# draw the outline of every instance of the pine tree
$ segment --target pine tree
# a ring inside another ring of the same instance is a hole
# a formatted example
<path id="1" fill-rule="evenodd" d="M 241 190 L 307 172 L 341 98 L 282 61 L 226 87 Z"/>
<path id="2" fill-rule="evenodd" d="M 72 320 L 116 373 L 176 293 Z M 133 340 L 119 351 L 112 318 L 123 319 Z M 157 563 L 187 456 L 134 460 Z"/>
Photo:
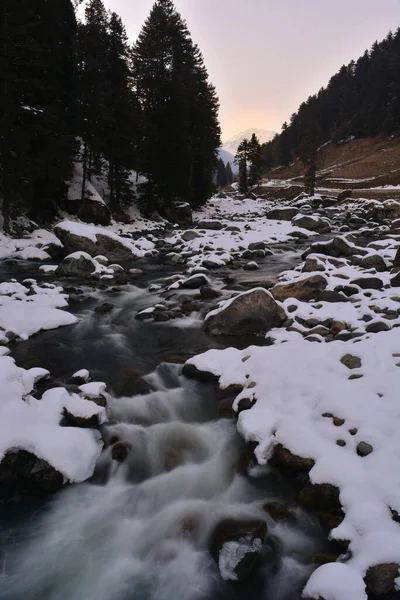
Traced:
<path id="1" fill-rule="evenodd" d="M 227 179 L 226 168 L 224 163 L 222 159 L 219 159 L 218 162 L 217 170 L 216 183 L 219 188 L 224 188 L 227 184 Z"/>
<path id="2" fill-rule="evenodd" d="M 81 159 L 83 172 L 81 198 L 84 204 L 86 193 L 86 181 L 91 179 L 92 173 L 99 168 L 106 144 L 107 102 L 110 90 L 110 85 L 104 74 L 104 70 L 107 64 L 109 47 L 108 28 L 108 15 L 102 0 L 90 0 L 85 9 L 85 23 L 80 25 L 78 31 L 79 100 L 80 104 L 80 133 L 82 141 Z"/>
<path id="3" fill-rule="evenodd" d="M 129 60 L 129 49 L 126 31 L 121 19 L 116 13 L 112 13 L 109 21 L 108 51 L 107 62 L 104 69 L 104 76 L 108 83 L 108 91 L 105 103 L 106 111 L 104 156 L 108 163 L 109 202 L 111 210 L 115 213 L 120 212 L 122 202 L 126 204 L 129 200 L 129 188 L 128 181 L 129 171 L 135 167 L 137 162 L 138 130 L 138 106 L 135 95 L 131 88 L 131 78 Z"/>
<path id="4" fill-rule="evenodd" d="M 226 182 L 228 186 L 232 185 L 233 181 L 233 177 L 232 168 L 230 163 L 229 161 L 226 165 Z"/>
<path id="5" fill-rule="evenodd" d="M 192 42 L 186 25 L 177 12 L 171 0 L 157 0 L 140 34 L 133 51 L 135 88 L 141 111 L 141 171 L 147 178 L 147 209 L 161 208 L 177 199 L 189 201 L 193 205 L 201 204 L 211 195 L 213 175 L 217 161 L 217 149 L 220 144 L 220 133 L 217 116 L 218 104 L 214 88 L 210 84 L 200 51 Z"/>
<path id="6" fill-rule="evenodd" d="M 56 202 L 62 202 L 67 190 L 66 180 L 70 177 L 75 146 L 75 107 L 76 87 L 74 53 L 76 26 L 75 14 L 70 0 L 55 0 L 51 2 L 44 0 L 6 0 L 1 7 L 1 19 L 0 28 L 3 34 L 1 55 L 3 79 L 1 98 L 1 183 L 5 216 L 5 226 L 7 230 L 11 205 L 24 205 L 35 219 L 50 219 L 56 209 Z"/>
<path id="7" fill-rule="evenodd" d="M 255 133 L 253 133 L 248 145 L 248 160 L 250 164 L 248 179 L 248 185 L 251 186 L 257 185 L 261 179 L 262 175 L 261 147 L 258 139 Z"/>
<path id="8" fill-rule="evenodd" d="M 243 139 L 239 145 L 235 157 L 235 161 L 239 167 L 239 172 L 238 176 L 239 180 L 239 192 L 243 194 L 247 194 L 248 190 L 248 161 L 249 143 L 249 139 Z"/>

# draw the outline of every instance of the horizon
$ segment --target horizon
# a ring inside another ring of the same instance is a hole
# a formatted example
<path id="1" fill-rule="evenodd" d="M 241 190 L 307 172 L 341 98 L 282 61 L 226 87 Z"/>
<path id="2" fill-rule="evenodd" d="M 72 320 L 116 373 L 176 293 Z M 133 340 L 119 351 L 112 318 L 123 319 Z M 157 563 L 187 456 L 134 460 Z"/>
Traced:
<path id="1" fill-rule="evenodd" d="M 379 4 L 374 0 L 339 0 L 333 5 L 323 5 L 317 0 L 308 0 L 307 11 L 294 0 L 283 0 L 278 7 L 270 0 L 252 0 L 251 10 L 239 0 L 219 0 L 217 7 L 214 0 L 174 0 L 176 8 L 186 22 L 193 38 L 202 51 L 211 82 L 215 85 L 220 102 L 220 120 L 223 142 L 242 131 L 252 128 L 270 130 L 279 133 L 283 124 L 309 96 L 317 93 L 343 65 L 359 58 L 376 40 L 380 41 L 391 31 L 396 30 L 399 24 L 400 8 L 398 0 L 382 0 Z M 137 0 L 133 6 L 129 0 L 104 0 L 105 6 L 121 16 L 131 42 L 135 41 L 155 0 Z"/>

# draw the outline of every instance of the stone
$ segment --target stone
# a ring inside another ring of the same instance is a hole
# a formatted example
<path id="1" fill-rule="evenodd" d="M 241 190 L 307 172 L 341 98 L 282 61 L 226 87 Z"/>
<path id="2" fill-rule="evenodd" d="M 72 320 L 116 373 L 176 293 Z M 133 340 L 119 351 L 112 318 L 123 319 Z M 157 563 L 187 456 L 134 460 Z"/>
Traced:
<path id="1" fill-rule="evenodd" d="M 309 255 L 306 259 L 302 269 L 302 272 L 306 272 L 325 271 L 326 269 L 322 261 L 316 256 Z"/>
<path id="2" fill-rule="evenodd" d="M 346 445 L 346 444 L 345 440 L 341 439 L 337 439 L 339 440 L 336 440 L 336 444 L 341 447 L 347 446 Z"/>
<path id="3" fill-rule="evenodd" d="M 84 252 L 77 252 L 64 258 L 55 271 L 55 276 L 78 277 L 84 277 L 91 276 L 95 270 L 95 264 L 90 256 Z"/>
<path id="4" fill-rule="evenodd" d="M 264 242 L 260 241 L 261 242 L 253 242 L 248 245 L 248 249 L 251 251 L 261 250 L 265 250 L 266 246 Z"/>
<path id="5" fill-rule="evenodd" d="M 390 330 L 390 326 L 386 323 L 382 321 L 376 321 L 374 322 L 369 324 L 366 328 L 366 332 L 371 333 L 378 333 L 384 331 L 388 331 Z"/>
<path id="6" fill-rule="evenodd" d="M 128 260 L 132 259 L 133 255 L 130 248 L 118 239 L 108 235 L 106 231 L 94 234 L 96 241 L 84 236 L 81 236 L 71 232 L 60 225 L 56 225 L 54 229 L 54 233 L 63 244 L 67 253 L 70 254 L 78 251 L 87 253 L 91 256 L 102 255 L 112 261 Z"/>
<path id="7" fill-rule="evenodd" d="M 290 515 L 289 509 L 283 504 L 279 502 L 269 502 L 263 505 L 263 510 L 269 514 L 275 521 L 280 521 L 289 519 Z"/>
<path id="8" fill-rule="evenodd" d="M 338 417 L 334 417 L 333 419 L 333 423 L 336 427 L 340 427 L 341 426 L 345 423 L 345 419 L 343 419 Z"/>
<path id="9" fill-rule="evenodd" d="M 332 230 L 328 221 L 319 217 L 310 216 L 306 215 L 298 215 L 292 219 L 292 226 L 297 227 L 311 231 L 322 233 L 328 233 Z"/>
<path id="10" fill-rule="evenodd" d="M 253 572 L 259 561 L 261 551 L 267 532 L 267 524 L 262 520 L 243 520 L 228 518 L 219 522 L 216 526 L 210 537 L 209 544 L 209 550 L 210 554 L 217 564 L 222 568 L 223 554 L 224 547 L 229 543 L 229 554 L 236 553 L 237 560 L 235 565 L 232 570 L 232 579 L 241 582 L 246 581 Z"/>
<path id="11" fill-rule="evenodd" d="M 393 263 L 393 267 L 400 267 L 400 246 L 399 246 L 396 252 L 396 254 Z"/>
<path id="12" fill-rule="evenodd" d="M 358 430 L 358 428 L 354 428 L 356 427 L 349 429 L 349 433 L 353 436 L 357 434 Z"/>
<path id="13" fill-rule="evenodd" d="M 92 223 L 96 225 L 106 226 L 110 225 L 111 221 L 111 213 L 108 207 L 104 202 L 89 198 L 86 198 L 78 212 L 77 217 L 82 221 L 86 223 Z"/>
<path id="14" fill-rule="evenodd" d="M 204 285 L 207 285 L 209 282 L 208 278 L 203 274 L 195 274 L 197 275 L 193 275 L 183 282 L 180 286 L 183 289 L 194 289 L 199 288 Z"/>
<path id="15" fill-rule="evenodd" d="M 320 293 L 324 291 L 327 286 L 327 280 L 321 275 L 315 275 L 310 277 L 304 278 L 293 282 L 280 284 L 275 285 L 271 290 L 271 292 L 275 299 L 282 301 L 288 298 L 295 298 L 304 301 L 308 301 L 317 297 Z"/>
<path id="16" fill-rule="evenodd" d="M 330 563 L 336 562 L 338 556 L 337 554 L 321 553 L 317 553 L 313 555 L 312 560 L 313 563 L 318 565 L 322 565 Z"/>
<path id="17" fill-rule="evenodd" d="M 259 268 L 258 264 L 254 261 L 252 261 L 247 263 L 243 266 L 244 271 L 245 270 L 255 270 L 259 269 Z"/>
<path id="18" fill-rule="evenodd" d="M 353 190 L 344 190 L 338 194 L 337 199 L 337 203 L 343 202 L 344 201 L 349 198 L 351 198 L 353 194 Z"/>
<path id="19" fill-rule="evenodd" d="M 303 507 L 307 508 L 331 510 L 336 510 L 341 508 L 339 497 L 339 488 L 330 484 L 312 484 L 311 482 L 307 482 L 303 489 L 298 493 L 298 504 Z"/>
<path id="20" fill-rule="evenodd" d="M 208 285 L 202 285 L 200 288 L 200 293 L 201 297 L 207 299 L 211 299 L 216 298 L 221 296 L 221 292 L 207 284 Z"/>
<path id="21" fill-rule="evenodd" d="M 94 414 L 89 417 L 83 417 L 75 415 L 66 409 L 64 407 L 63 413 L 64 419 L 64 423 L 68 424 L 68 426 L 78 427 L 83 428 L 98 428 L 104 422 L 100 419 L 98 414 Z"/>
<path id="22" fill-rule="evenodd" d="M 112 311 L 115 307 L 113 304 L 109 303 L 102 303 L 104 304 L 100 305 L 95 308 L 95 312 L 101 314 L 105 314 Z"/>
<path id="23" fill-rule="evenodd" d="M 286 468 L 292 471 L 297 472 L 309 472 L 316 462 L 310 458 L 306 458 L 292 454 L 288 449 L 284 447 L 280 444 L 279 444 L 274 447 L 273 454 L 273 461 Z"/>
<path id="24" fill-rule="evenodd" d="M 340 333 L 341 331 L 345 330 L 347 326 L 345 322 L 333 320 L 330 327 L 330 333 L 335 336 L 336 335 Z"/>
<path id="25" fill-rule="evenodd" d="M 344 236 L 340 236 L 334 238 L 328 242 L 318 242 L 311 244 L 310 248 L 303 254 L 303 259 L 310 254 L 321 254 L 336 258 L 348 258 L 357 255 L 365 256 L 368 252 L 366 249 L 356 246 L 345 237 Z"/>
<path id="26" fill-rule="evenodd" d="M 347 285 L 343 286 L 343 294 L 345 294 L 345 296 L 350 297 L 359 293 L 359 291 L 357 287 L 350 285 Z"/>
<path id="27" fill-rule="evenodd" d="M 186 362 L 183 366 L 182 370 L 182 374 L 189 378 L 201 381 L 209 381 L 214 382 L 218 381 L 219 377 L 211 372 L 203 371 L 199 369 L 193 364 Z"/>
<path id="28" fill-rule="evenodd" d="M 202 237 L 201 234 L 195 231 L 192 230 L 188 230 L 181 234 L 182 241 L 183 240 L 186 242 L 192 241 L 192 240 L 197 238 Z"/>
<path id="29" fill-rule="evenodd" d="M 367 589 L 368 594 L 376 596 L 384 596 L 394 592 L 395 588 L 395 584 L 394 580 L 398 577 L 400 565 L 396 563 L 386 563 L 384 564 L 379 564 L 369 568 L 364 579 Z"/>
<path id="30" fill-rule="evenodd" d="M 231 300 L 216 313 L 209 316 L 205 321 L 204 328 L 207 333 L 213 333 L 217 335 L 244 335 L 254 333 L 266 332 L 275 327 L 279 327 L 286 319 L 286 315 L 282 307 L 277 304 L 271 294 L 267 291 L 261 288 L 257 288 L 247 292 L 240 294 Z"/>
<path id="31" fill-rule="evenodd" d="M 361 260 L 360 265 L 362 268 L 367 269 L 373 268 L 377 271 L 382 272 L 387 270 L 387 266 L 383 258 L 378 254 L 373 254 L 367 256 Z"/>
<path id="32" fill-rule="evenodd" d="M 126 442 L 119 441 L 113 445 L 111 450 L 111 454 L 112 458 L 118 462 L 124 462 L 128 456 L 131 450 L 131 446 L 130 444 Z"/>
<path id="33" fill-rule="evenodd" d="M 220 418 L 226 418 L 230 419 L 235 418 L 236 414 L 232 407 L 234 399 L 232 398 L 225 398 L 220 402 L 219 407 L 218 413 Z"/>
<path id="34" fill-rule="evenodd" d="M 357 454 L 362 457 L 364 457 L 372 453 L 373 451 L 373 446 L 366 442 L 362 441 L 358 443 L 357 448 Z"/>
<path id="35" fill-rule="evenodd" d="M 351 284 L 359 286 L 362 289 L 372 289 L 379 290 L 383 288 L 383 282 L 380 278 L 374 277 L 361 277 L 351 281 Z"/>
<path id="36" fill-rule="evenodd" d="M 214 220 L 210 219 L 208 220 L 202 220 L 197 223 L 197 227 L 200 229 L 211 230 L 220 230 L 224 228 L 224 224 L 217 220 Z"/>
<path id="37" fill-rule="evenodd" d="M 345 354 L 340 360 L 341 363 L 345 366 L 350 369 L 357 369 L 361 367 L 362 365 L 361 359 L 359 357 L 349 354 Z"/>
<path id="38" fill-rule="evenodd" d="M 400 272 L 399 272 L 390 279 L 390 283 L 391 287 L 400 287 Z"/>
<path id="39" fill-rule="evenodd" d="M 298 209 L 290 207 L 284 207 L 272 209 L 266 212 L 267 219 L 276 220 L 280 220 L 291 221 L 298 213 Z"/>
<path id="40" fill-rule="evenodd" d="M 166 217 L 169 221 L 183 225 L 188 225 L 192 224 L 193 217 L 192 216 L 192 211 L 189 203 L 185 202 L 178 202 L 180 201 L 166 204 L 163 210 Z"/>
<path id="41" fill-rule="evenodd" d="M 256 398 L 241 398 L 238 403 L 237 410 L 237 414 L 239 414 L 245 410 L 248 410 L 252 408 L 256 402 Z"/>
<path id="42" fill-rule="evenodd" d="M 348 378 L 348 380 L 354 380 L 359 379 L 363 377 L 363 374 L 358 373 L 358 374 L 355 373 L 351 375 Z"/>
<path id="43" fill-rule="evenodd" d="M 339 292 L 335 290 L 325 290 L 318 295 L 318 300 L 325 302 L 335 303 L 342 302 L 348 302 L 348 298 L 346 296 Z"/>
<path id="44" fill-rule="evenodd" d="M 46 461 L 38 457 L 34 454 L 25 450 L 16 450 L 8 451 L 0 462 L 0 484 L 6 488 L 12 488 L 24 487 L 28 484 L 35 488 L 43 491 L 52 493 L 56 492 L 62 488 L 64 483 L 64 477 Z"/>

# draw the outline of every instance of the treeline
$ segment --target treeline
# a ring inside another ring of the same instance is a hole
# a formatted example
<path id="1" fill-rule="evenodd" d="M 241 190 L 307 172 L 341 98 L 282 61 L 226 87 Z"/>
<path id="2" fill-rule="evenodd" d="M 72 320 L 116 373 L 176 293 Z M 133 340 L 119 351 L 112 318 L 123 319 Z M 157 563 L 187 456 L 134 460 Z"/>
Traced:
<path id="1" fill-rule="evenodd" d="M 172 0 L 156 0 L 136 43 L 130 47 L 124 24 L 116 13 L 108 12 L 101 0 L 90 0 L 85 4 L 85 21 L 78 24 L 72 0 L 2 0 L 0 10 L 0 195 L 3 205 L 4 229 L 9 229 L 10 212 L 19 207 L 37 220 L 49 220 L 65 203 L 70 179 L 76 162 L 82 165 L 83 178 L 80 195 L 83 211 L 88 198 L 86 182 L 99 174 L 107 179 L 108 203 L 115 215 L 132 201 L 131 171 L 144 176 L 140 200 L 145 211 L 163 210 L 176 201 L 187 201 L 193 206 L 201 205 L 212 193 L 220 136 L 217 96 L 208 76 L 200 50 L 192 41 L 187 26 L 175 9 Z"/>
<path id="2" fill-rule="evenodd" d="M 216 184 L 218 188 L 222 188 L 226 186 L 230 186 L 235 180 L 230 162 L 224 163 L 224 161 L 220 158 L 218 162 L 216 173 Z"/>
<path id="3" fill-rule="evenodd" d="M 381 42 L 375 42 L 370 51 L 366 51 L 356 62 L 352 61 L 331 78 L 326 88 L 322 88 L 317 94 L 309 97 L 292 116 L 289 124 L 284 123 L 280 134 L 275 136 L 271 142 L 263 145 L 262 151 L 263 165 L 266 170 L 279 165 L 287 165 L 298 157 L 307 164 L 312 172 L 315 167 L 316 155 L 319 147 L 329 141 L 336 143 L 353 137 L 373 136 L 379 134 L 389 135 L 400 130 L 400 28 L 395 34 L 391 33 Z"/>

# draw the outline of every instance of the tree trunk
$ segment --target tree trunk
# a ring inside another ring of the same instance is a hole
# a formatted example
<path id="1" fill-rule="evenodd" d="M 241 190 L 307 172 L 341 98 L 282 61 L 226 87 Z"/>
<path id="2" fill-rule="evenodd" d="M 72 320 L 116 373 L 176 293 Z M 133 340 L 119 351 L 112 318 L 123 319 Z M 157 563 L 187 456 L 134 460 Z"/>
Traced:
<path id="1" fill-rule="evenodd" d="M 83 171 L 82 180 L 81 199 L 83 207 L 85 205 L 86 191 L 87 166 L 87 158 L 88 160 L 87 153 L 88 149 L 87 148 L 87 143 L 85 139 L 84 144 L 83 154 L 82 161 L 82 173 Z"/>

